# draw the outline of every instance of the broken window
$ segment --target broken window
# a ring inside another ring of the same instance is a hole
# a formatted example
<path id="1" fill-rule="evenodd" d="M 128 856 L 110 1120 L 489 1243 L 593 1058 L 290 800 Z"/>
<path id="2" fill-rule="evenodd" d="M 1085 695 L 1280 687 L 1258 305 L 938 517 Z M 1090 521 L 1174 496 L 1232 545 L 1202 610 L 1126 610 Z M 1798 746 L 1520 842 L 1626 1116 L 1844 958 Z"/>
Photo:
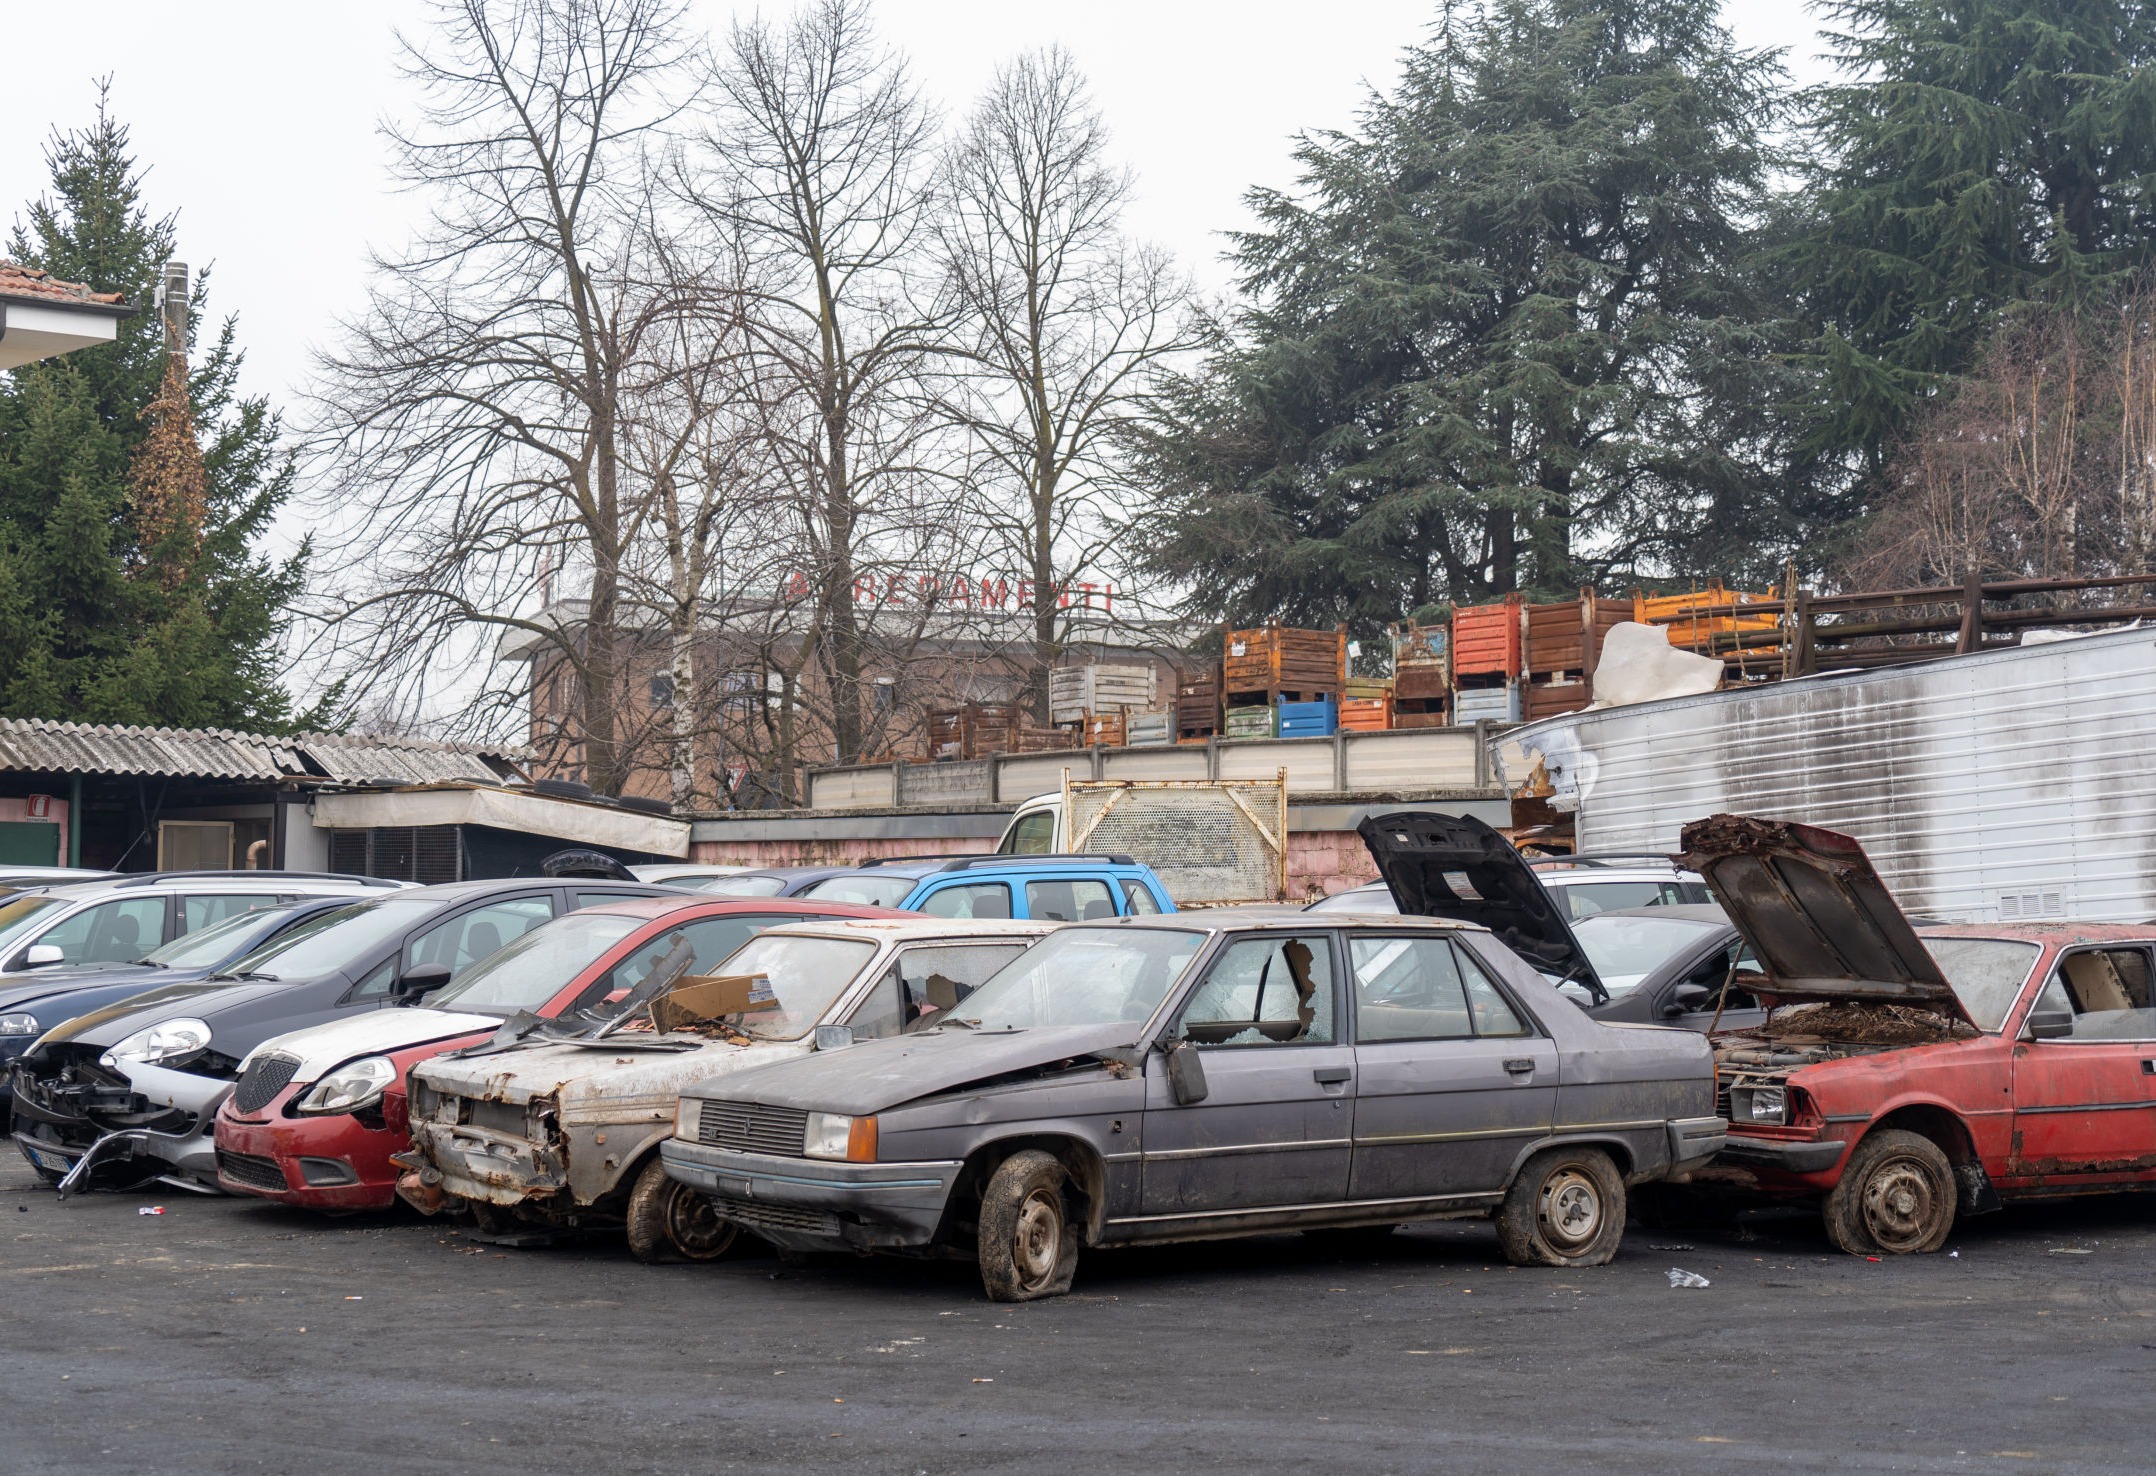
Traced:
<path id="1" fill-rule="evenodd" d="M 2156 988 L 2148 950 L 2140 948 L 2096 948 L 2065 953 L 2034 1007 L 2037 1012 L 2070 1010 L 2075 1024 L 2069 1040 L 2156 1040 Z"/>
<path id="2" fill-rule="evenodd" d="M 1331 1044 L 1336 1040 L 1330 943 L 1324 934 L 1304 936 L 1257 936 L 1230 943 L 1185 1005 L 1176 1033 L 1199 1045 Z"/>

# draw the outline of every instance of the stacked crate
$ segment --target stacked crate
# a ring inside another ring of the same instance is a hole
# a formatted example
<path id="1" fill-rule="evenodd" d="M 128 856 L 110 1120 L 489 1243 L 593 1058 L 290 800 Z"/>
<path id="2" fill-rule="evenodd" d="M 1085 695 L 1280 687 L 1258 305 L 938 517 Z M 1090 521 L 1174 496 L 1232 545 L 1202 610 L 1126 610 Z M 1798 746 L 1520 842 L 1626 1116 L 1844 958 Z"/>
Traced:
<path id="1" fill-rule="evenodd" d="M 1284 700 L 1276 704 L 1277 714 L 1277 736 L 1284 738 L 1315 737 L 1331 737 L 1339 730 L 1340 704 L 1332 698 L 1320 698 L 1309 701 L 1293 702 Z"/>
<path id="2" fill-rule="evenodd" d="M 1454 612 L 1451 637 L 1452 705 L 1453 722 L 1464 726 L 1481 720 L 1518 721 L 1521 714 L 1520 680 L 1523 667 L 1523 612 L 1521 599 L 1515 593 L 1496 604 L 1457 608 Z"/>
<path id="3" fill-rule="evenodd" d="M 1203 743 L 1221 732 L 1221 691 L 1218 667 L 1189 677 L 1178 684 L 1174 708 L 1175 740 L 1180 743 Z"/>
<path id="4" fill-rule="evenodd" d="M 967 703 L 955 708 L 931 710 L 928 714 L 928 747 L 931 760 L 974 759 L 1019 750 L 1020 710 L 1013 704 Z"/>
<path id="5" fill-rule="evenodd" d="M 1350 731 L 1382 731 L 1391 727 L 1393 719 L 1393 682 L 1389 679 L 1361 678 L 1350 676 L 1345 682 L 1338 715 L 1338 728 Z"/>
<path id="6" fill-rule="evenodd" d="M 1126 740 L 1125 713 L 1120 710 L 1114 712 L 1094 713 L 1085 718 L 1080 728 L 1083 746 L 1122 747 Z"/>
<path id="7" fill-rule="evenodd" d="M 1631 618 L 1634 604 L 1628 600 L 1599 599 L 1585 589 L 1577 600 L 1525 606 L 1523 663 L 1525 678 L 1520 714 L 1527 722 L 1585 708 L 1592 696 L 1592 675 L 1604 636 L 1611 627 Z"/>
<path id="8" fill-rule="evenodd" d="M 1718 582 L 1706 588 L 1679 595 L 1653 596 L 1635 592 L 1632 602 L 1632 620 L 1663 628 L 1672 646 L 1697 653 L 1721 657 L 1732 673 L 1780 672 L 1784 656 L 1783 643 L 1778 634 L 1786 602 L 1773 590 L 1761 593 L 1729 590 Z"/>
<path id="9" fill-rule="evenodd" d="M 1093 663 L 1055 669 L 1049 673 L 1050 722 L 1058 726 L 1081 723 L 1094 716 L 1119 715 L 1132 709 L 1150 709 L 1156 705 L 1156 672 L 1150 664 Z"/>
<path id="10" fill-rule="evenodd" d="M 1297 629 L 1274 622 L 1266 626 L 1242 630 L 1224 629 L 1222 688 L 1226 707 L 1285 701 L 1308 702 L 1328 698 L 1338 702 L 1347 672 L 1346 628 L 1343 624 L 1332 630 Z"/>
<path id="11" fill-rule="evenodd" d="M 1425 625 L 1405 620 L 1391 627 L 1394 665 L 1391 726 L 1402 728 L 1446 726 L 1451 683 L 1449 662 L 1450 628 L 1446 624 Z"/>
<path id="12" fill-rule="evenodd" d="M 1175 741 L 1176 713 L 1174 707 L 1153 710 L 1130 712 L 1126 718 L 1125 745 L 1133 747 L 1169 746 Z"/>
<path id="13" fill-rule="evenodd" d="M 1080 733 L 1074 729 L 1025 725 L 1017 730 L 1015 751 L 1021 753 L 1062 751 L 1073 750 L 1080 746 Z"/>
<path id="14" fill-rule="evenodd" d="M 1227 707 L 1224 712 L 1224 736 L 1230 739 L 1271 738 L 1277 736 L 1277 710 L 1271 702 Z"/>

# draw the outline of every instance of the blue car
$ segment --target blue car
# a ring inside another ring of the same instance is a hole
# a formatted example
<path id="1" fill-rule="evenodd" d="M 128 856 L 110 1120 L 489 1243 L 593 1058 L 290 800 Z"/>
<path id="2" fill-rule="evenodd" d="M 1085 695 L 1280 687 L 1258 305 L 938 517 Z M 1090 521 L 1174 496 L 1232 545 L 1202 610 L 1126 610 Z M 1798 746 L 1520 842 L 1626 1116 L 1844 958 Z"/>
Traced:
<path id="1" fill-rule="evenodd" d="M 1175 912 L 1175 904 L 1150 868 L 1125 855 L 1039 855 L 971 854 L 956 856 L 899 858 L 834 872 L 802 888 L 799 897 L 885 906 L 952 918 L 1008 918 L 1071 922 Z"/>
<path id="2" fill-rule="evenodd" d="M 330 896 L 264 907 L 239 913 L 165 943 L 134 962 L 46 968 L 14 976 L 0 987 L 0 1125 L 12 1115 L 12 1093 L 7 1066 L 38 1037 L 60 1023 L 168 984 L 200 980 L 301 923 L 356 901 L 352 896 Z"/>

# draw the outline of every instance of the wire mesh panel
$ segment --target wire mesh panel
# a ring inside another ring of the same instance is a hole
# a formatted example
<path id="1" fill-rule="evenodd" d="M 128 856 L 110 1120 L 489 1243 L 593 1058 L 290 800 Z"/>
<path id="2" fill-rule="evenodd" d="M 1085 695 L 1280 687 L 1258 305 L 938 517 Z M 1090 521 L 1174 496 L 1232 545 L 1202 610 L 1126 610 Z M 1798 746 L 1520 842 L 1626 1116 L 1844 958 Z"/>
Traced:
<path id="1" fill-rule="evenodd" d="M 1071 851 L 1127 853 L 1157 872 L 1179 906 L 1275 901 L 1285 896 L 1285 776 L 1269 780 L 1184 782 L 1067 781 L 1064 792 Z"/>

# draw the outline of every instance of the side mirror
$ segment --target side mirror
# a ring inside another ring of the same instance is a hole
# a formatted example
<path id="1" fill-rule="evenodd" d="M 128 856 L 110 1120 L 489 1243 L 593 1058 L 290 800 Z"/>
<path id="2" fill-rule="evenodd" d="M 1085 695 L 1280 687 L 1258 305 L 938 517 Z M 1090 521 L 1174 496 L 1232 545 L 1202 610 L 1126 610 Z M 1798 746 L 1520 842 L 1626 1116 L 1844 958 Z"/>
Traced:
<path id="1" fill-rule="evenodd" d="M 2070 1009 L 2036 1009 L 2027 1018 L 2026 1033 L 2029 1038 L 2037 1040 L 2070 1037 L 2074 1030 L 2074 1016 Z"/>
<path id="2" fill-rule="evenodd" d="M 1714 991 L 1698 984 L 1684 983 L 1674 989 L 1665 1004 L 1662 1012 L 1665 1017 L 1674 1017 L 1700 1010 L 1706 1007 L 1713 997 Z"/>
<path id="3" fill-rule="evenodd" d="M 47 944 L 35 944 L 26 950 L 23 960 L 23 966 L 27 968 L 36 968 L 58 965 L 64 963 L 64 952 L 59 946 Z"/>
<path id="4" fill-rule="evenodd" d="M 1178 1105 L 1192 1105 L 1206 1100 L 1209 1090 L 1199 1052 L 1188 1040 L 1177 1039 L 1169 1041 L 1163 1046 L 1171 1092 Z"/>
<path id="5" fill-rule="evenodd" d="M 838 1050 L 851 1046 L 855 1041 L 852 1026 L 843 1024 L 820 1024 L 814 1029 L 813 1048 L 818 1052 Z"/>
<path id="6" fill-rule="evenodd" d="M 390 998 L 399 1004 L 414 1003 L 421 997 L 449 983 L 452 971 L 448 966 L 438 963 L 415 965 L 397 978 L 391 986 Z"/>

